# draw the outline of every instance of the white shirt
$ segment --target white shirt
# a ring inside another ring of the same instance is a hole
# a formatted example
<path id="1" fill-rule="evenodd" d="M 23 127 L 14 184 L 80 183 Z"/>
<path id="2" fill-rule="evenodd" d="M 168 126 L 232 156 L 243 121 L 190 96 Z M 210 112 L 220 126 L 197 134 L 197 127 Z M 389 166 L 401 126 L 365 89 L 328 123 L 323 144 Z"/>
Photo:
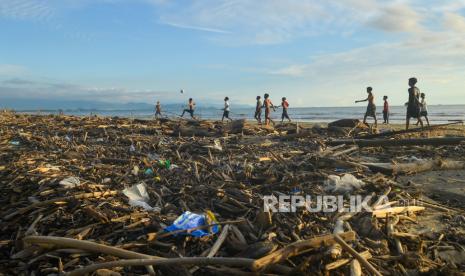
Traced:
<path id="1" fill-rule="evenodd" d="M 427 103 L 426 102 L 423 98 L 421 101 L 421 105 L 420 110 L 422 112 L 426 112 L 428 111 L 427 107 Z"/>
<path id="2" fill-rule="evenodd" d="M 229 101 L 225 101 L 225 103 L 224 107 L 225 105 L 224 110 L 226 111 L 230 111 L 230 106 Z"/>

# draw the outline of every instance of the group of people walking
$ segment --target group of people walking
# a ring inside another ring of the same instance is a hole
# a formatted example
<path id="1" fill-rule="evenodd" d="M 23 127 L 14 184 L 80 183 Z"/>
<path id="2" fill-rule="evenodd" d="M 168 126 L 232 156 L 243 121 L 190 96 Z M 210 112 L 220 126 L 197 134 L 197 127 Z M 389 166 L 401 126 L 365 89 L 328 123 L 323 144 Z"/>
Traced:
<path id="1" fill-rule="evenodd" d="M 290 122 L 292 121 L 291 120 L 288 114 L 289 103 L 288 102 L 286 97 L 282 97 L 282 101 L 280 106 L 274 106 L 272 102 L 268 93 L 267 93 L 265 94 L 264 95 L 264 101 L 262 104 L 261 97 L 262 96 L 257 96 L 256 99 L 256 105 L 254 118 L 256 119 L 259 124 L 262 124 L 262 118 L 261 120 L 262 110 L 264 107 L 265 111 L 265 125 L 269 125 L 271 123 L 275 124 L 273 120 L 271 118 L 271 110 L 276 111 L 276 108 L 282 108 L 282 112 L 281 121 L 282 122 L 286 119 Z"/>
<path id="2" fill-rule="evenodd" d="M 271 110 L 276 111 L 277 108 L 282 108 L 282 123 L 286 119 L 291 122 L 288 112 L 289 104 L 285 96 L 282 99 L 281 105 L 277 106 L 273 105 L 273 104 L 268 93 L 264 94 L 264 95 L 264 101 L 261 100 L 261 96 L 256 96 L 256 105 L 254 118 L 256 119 L 259 124 L 262 124 L 262 120 L 261 117 L 262 113 L 262 109 L 265 109 L 265 125 L 268 125 L 275 122 L 271 118 Z M 190 98 L 186 109 L 184 109 L 180 117 L 184 117 L 185 113 L 189 113 L 192 119 L 196 119 L 194 115 L 195 107 L 196 105 L 192 98 Z M 230 108 L 229 97 L 225 97 L 224 102 L 224 106 L 223 110 L 222 121 L 226 119 L 233 121 L 230 117 Z M 158 100 L 155 106 L 155 117 L 158 118 L 162 116 L 161 105 Z"/>
<path id="3" fill-rule="evenodd" d="M 409 95 L 408 102 L 405 104 L 407 108 L 406 121 L 406 129 L 409 129 L 410 123 L 411 118 L 417 119 L 416 125 L 420 124 L 423 128 L 423 122 L 422 118 L 424 117 L 426 121 L 428 126 L 429 126 L 428 112 L 425 93 L 420 93 L 420 91 L 416 85 L 418 81 L 416 78 L 410 78 L 408 82 L 409 87 L 408 91 Z M 377 126 L 376 107 L 374 102 L 373 87 L 367 87 L 367 92 L 368 96 L 366 99 L 355 101 L 355 103 L 364 102 L 368 102 L 367 109 L 363 121 L 365 125 L 367 122 L 367 118 L 370 117 L 374 118 L 375 126 Z M 384 96 L 383 99 L 384 102 L 383 113 L 384 124 L 389 124 L 389 118 L 390 110 L 388 100 L 388 96 Z"/>
<path id="4" fill-rule="evenodd" d="M 420 124 L 423 128 L 423 122 L 422 118 L 425 118 L 428 126 L 429 126 L 428 112 L 425 93 L 420 93 L 420 90 L 416 86 L 417 82 L 417 78 L 410 78 L 408 82 L 409 87 L 408 91 L 409 95 L 408 101 L 406 104 L 407 109 L 406 122 L 406 129 L 408 129 L 410 125 L 410 119 L 417 119 L 416 125 Z M 261 96 L 256 96 L 256 104 L 254 117 L 260 125 L 262 122 L 262 110 L 264 109 L 265 116 L 264 121 L 265 125 L 275 124 L 271 117 L 271 112 L 276 110 L 278 108 L 282 108 L 281 123 L 286 119 L 291 122 L 288 112 L 289 104 L 285 96 L 282 98 L 281 105 L 277 106 L 273 105 L 269 94 L 265 93 L 263 97 L 263 102 Z M 372 87 L 367 87 L 367 92 L 368 96 L 366 99 L 355 101 L 355 103 L 368 102 L 367 110 L 364 116 L 363 123 L 366 125 L 368 116 L 374 118 L 376 127 L 378 123 L 376 113 L 375 97 L 374 96 Z M 384 96 L 383 99 L 384 103 L 383 110 L 383 124 L 389 124 L 390 107 L 388 101 L 388 96 Z M 180 117 L 184 117 L 185 113 L 189 113 L 192 119 L 195 119 L 194 113 L 196 105 L 192 98 L 190 98 L 186 109 L 184 109 Z M 222 122 L 226 119 L 232 121 L 230 117 L 230 106 L 229 97 L 224 97 L 224 104 Z M 158 101 L 155 108 L 156 110 L 155 117 L 161 117 L 161 106 L 159 101 Z"/>

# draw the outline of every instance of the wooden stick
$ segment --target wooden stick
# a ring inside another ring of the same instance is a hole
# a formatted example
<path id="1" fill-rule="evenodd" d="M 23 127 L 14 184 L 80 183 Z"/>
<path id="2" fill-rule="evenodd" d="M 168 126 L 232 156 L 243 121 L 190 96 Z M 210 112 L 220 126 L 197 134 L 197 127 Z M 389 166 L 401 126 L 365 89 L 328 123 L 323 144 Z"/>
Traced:
<path id="1" fill-rule="evenodd" d="M 425 207 L 417 206 L 407 206 L 403 207 L 393 207 L 384 209 L 376 210 L 375 210 L 372 212 L 373 216 L 377 217 L 378 218 L 385 218 L 386 216 L 386 214 L 396 214 L 408 212 L 416 212 L 425 210 Z"/>
<path id="2" fill-rule="evenodd" d="M 339 258 L 342 252 L 342 249 L 339 244 L 336 243 L 331 246 L 328 252 L 333 260 Z M 337 219 L 333 232 L 333 234 L 340 234 L 344 232 L 344 220 L 340 218 L 338 219 Z"/>
<path id="3" fill-rule="evenodd" d="M 387 235 L 393 239 L 395 246 L 399 254 L 403 256 L 404 252 L 402 244 L 398 238 L 391 235 L 395 232 L 394 225 L 398 223 L 399 220 L 397 216 L 395 219 L 395 221 L 392 221 L 388 216 L 387 221 Z"/>
<path id="4" fill-rule="evenodd" d="M 210 251 L 207 256 L 208 257 L 210 258 L 215 256 L 218 251 L 228 235 L 230 227 L 230 225 L 226 225 L 223 229 L 220 235 L 215 243 L 212 247 Z"/>
<path id="5" fill-rule="evenodd" d="M 373 134 L 360 137 L 362 138 L 367 139 L 382 137 L 392 136 L 402 134 L 412 133 L 430 130 L 447 126 L 458 124 L 463 124 L 463 121 L 460 120 L 452 123 L 442 124 L 429 126 L 421 128 L 414 128 L 407 130 L 403 130 L 386 132 L 377 134 Z"/>
<path id="6" fill-rule="evenodd" d="M 356 259 L 370 272 L 374 275 L 378 276 L 382 276 L 382 274 L 371 265 L 368 261 L 345 242 L 343 238 L 341 238 L 338 234 L 334 235 L 334 240 L 342 246 L 344 250 L 345 250 Z"/>
<path id="7" fill-rule="evenodd" d="M 347 258 L 345 259 L 341 259 L 331 263 L 325 265 L 325 270 L 328 271 L 333 270 L 348 264 L 349 263 L 354 259 L 350 258 Z M 368 251 L 361 252 L 360 255 L 364 257 L 366 259 L 371 259 L 372 257 L 371 253 L 367 250 Z"/>
<path id="8" fill-rule="evenodd" d="M 436 146 L 447 145 L 457 145 L 465 141 L 465 137 L 447 137 L 443 138 L 441 137 L 439 138 L 429 138 L 407 139 L 403 139 L 399 140 L 393 139 L 382 139 L 372 140 L 366 139 L 334 140 L 329 142 L 329 145 L 335 146 L 333 145 L 348 144 L 346 145 L 353 144 L 357 145 L 360 147 L 393 147 L 423 145 L 432 145 Z"/>
<path id="9" fill-rule="evenodd" d="M 256 271 L 260 270 L 269 265 L 281 262 L 291 257 L 299 255 L 303 251 L 313 248 L 318 248 L 324 246 L 328 246 L 336 243 L 334 235 L 329 235 L 321 236 L 310 239 L 311 240 L 298 241 L 272 253 L 255 261 L 252 268 Z M 340 233 L 340 238 L 349 241 L 355 240 L 355 232 L 351 232 Z"/>
<path id="10" fill-rule="evenodd" d="M 224 258 L 220 257 L 216 258 L 200 257 L 186 257 L 184 258 L 156 259 L 144 259 L 122 260 L 102 263 L 90 265 L 86 267 L 74 270 L 64 275 L 71 276 L 79 276 L 88 274 L 99 269 L 118 267 L 133 266 L 162 265 L 187 266 L 185 265 L 193 266 L 191 265 L 200 266 L 217 265 L 250 268 L 252 267 L 255 260 L 254 259 L 240 258 Z"/>
<path id="11" fill-rule="evenodd" d="M 64 248 L 75 248 L 93 252 L 101 253 L 122 258 L 133 259 L 154 259 L 159 260 L 163 258 L 157 256 L 153 256 L 131 251 L 126 250 L 119 248 L 96 243 L 94 242 L 73 239 L 60 237 L 46 236 L 29 236 L 22 239 L 27 243 L 41 245 L 53 245 Z M 154 271 L 152 267 L 148 267 L 149 273 L 154 274 Z"/>
<path id="12" fill-rule="evenodd" d="M 96 192 L 80 194 L 71 196 L 63 197 L 56 198 L 48 200 L 35 203 L 30 205 L 26 207 L 21 208 L 14 212 L 3 217 L 6 221 L 18 215 L 20 215 L 38 207 L 40 207 L 52 204 L 58 202 L 66 202 L 75 199 L 97 198 L 116 195 L 120 192 L 118 191 L 107 191 L 103 192 Z"/>
<path id="13" fill-rule="evenodd" d="M 350 268 L 350 275 L 353 276 L 361 276 L 362 274 L 362 269 L 359 261 L 355 259 L 351 261 Z"/>

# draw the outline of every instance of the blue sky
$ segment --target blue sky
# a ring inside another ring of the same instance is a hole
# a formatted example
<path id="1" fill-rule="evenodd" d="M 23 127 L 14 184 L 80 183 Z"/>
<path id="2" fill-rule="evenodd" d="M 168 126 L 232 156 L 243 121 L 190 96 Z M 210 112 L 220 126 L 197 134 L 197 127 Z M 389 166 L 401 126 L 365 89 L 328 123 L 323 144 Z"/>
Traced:
<path id="1" fill-rule="evenodd" d="M 465 104 L 465 0 L 415 0 L 405 1 L 353 0 L 340 1 L 308 0 L 194 0 L 188 1 L 160 0 L 0 0 L 0 98 L 31 99 L 93 100 L 123 103 L 128 102 L 179 102 L 190 96 L 195 98 L 199 104 L 220 101 L 228 95 L 233 103 L 253 104 L 255 96 L 268 92 L 277 100 L 282 96 L 287 96 L 292 106 L 351 106 L 354 100 L 365 97 L 365 86 L 373 86 L 378 105 L 383 95 L 389 95 L 393 104 L 403 104 L 407 98 L 407 79 L 414 75 L 419 79 L 418 88 L 428 94 L 430 104 Z M 187 91 L 184 95 L 179 94 L 180 89 Z"/>

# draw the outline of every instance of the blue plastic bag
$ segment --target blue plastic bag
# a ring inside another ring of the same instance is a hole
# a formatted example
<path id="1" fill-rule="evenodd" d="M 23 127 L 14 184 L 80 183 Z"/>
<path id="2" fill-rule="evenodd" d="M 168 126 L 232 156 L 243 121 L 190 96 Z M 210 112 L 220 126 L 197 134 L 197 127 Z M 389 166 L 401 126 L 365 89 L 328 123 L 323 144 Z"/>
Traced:
<path id="1" fill-rule="evenodd" d="M 174 221 L 172 225 L 169 226 L 164 229 L 165 231 L 170 232 L 181 230 L 186 230 L 206 225 L 210 225 L 218 222 L 217 221 L 214 215 L 211 211 L 207 211 L 205 214 L 201 215 L 193 213 L 186 211 Z M 190 235 L 194 237 L 203 237 L 211 234 L 215 234 L 219 232 L 219 225 L 215 225 L 208 229 L 198 229 L 190 232 L 186 231 L 179 234 L 180 235 Z"/>

